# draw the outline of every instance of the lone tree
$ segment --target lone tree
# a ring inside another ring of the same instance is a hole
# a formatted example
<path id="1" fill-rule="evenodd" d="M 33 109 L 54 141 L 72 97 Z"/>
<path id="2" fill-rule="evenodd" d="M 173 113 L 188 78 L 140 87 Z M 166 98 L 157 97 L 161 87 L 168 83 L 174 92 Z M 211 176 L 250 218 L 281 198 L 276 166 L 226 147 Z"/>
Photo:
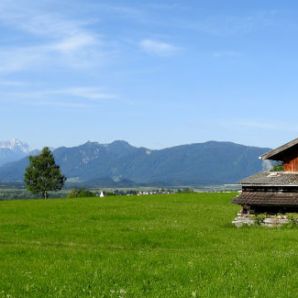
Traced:
<path id="1" fill-rule="evenodd" d="M 62 189 L 67 178 L 61 174 L 60 168 L 55 162 L 53 155 L 49 148 L 45 147 L 38 156 L 29 156 L 29 165 L 25 172 L 24 180 L 27 190 L 28 190 L 35 194 L 41 194 L 45 200 L 48 196 L 48 191 L 57 191 Z"/>

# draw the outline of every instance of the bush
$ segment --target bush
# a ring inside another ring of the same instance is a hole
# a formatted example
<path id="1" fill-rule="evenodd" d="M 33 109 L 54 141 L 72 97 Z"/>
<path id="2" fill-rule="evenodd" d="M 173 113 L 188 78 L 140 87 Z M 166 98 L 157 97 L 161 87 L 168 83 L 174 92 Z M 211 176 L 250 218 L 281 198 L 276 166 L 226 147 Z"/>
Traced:
<path id="1" fill-rule="evenodd" d="M 191 188 L 180 188 L 182 189 L 178 189 L 177 192 L 180 193 L 194 193 L 194 190 Z"/>
<path id="2" fill-rule="evenodd" d="M 255 215 L 255 220 L 257 225 L 261 225 L 266 218 L 266 214 L 264 213 L 260 213 Z"/>
<path id="3" fill-rule="evenodd" d="M 298 222 L 298 213 L 287 213 L 286 216 L 287 214 L 287 218 L 288 218 L 290 223 L 297 224 Z"/>
<path id="4" fill-rule="evenodd" d="M 271 170 L 273 172 L 280 172 L 284 171 L 284 165 L 280 164 L 274 166 L 273 167 Z"/>
<path id="5" fill-rule="evenodd" d="M 67 196 L 69 198 L 75 198 L 90 197 L 94 197 L 97 195 L 91 191 L 90 191 L 86 189 L 80 188 L 82 189 L 74 189 L 69 192 Z"/>

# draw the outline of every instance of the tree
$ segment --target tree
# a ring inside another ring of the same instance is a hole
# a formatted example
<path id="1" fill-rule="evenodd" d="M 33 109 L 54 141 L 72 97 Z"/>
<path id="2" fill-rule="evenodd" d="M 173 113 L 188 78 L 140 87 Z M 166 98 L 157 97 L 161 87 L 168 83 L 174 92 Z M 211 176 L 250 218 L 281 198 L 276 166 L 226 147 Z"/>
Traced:
<path id="1" fill-rule="evenodd" d="M 29 165 L 25 172 L 24 180 L 27 190 L 28 190 L 35 194 L 41 194 L 45 200 L 48 196 L 48 191 L 57 191 L 62 189 L 67 178 L 61 173 L 60 168 L 55 162 L 53 155 L 49 148 L 45 147 L 38 156 L 29 156 Z"/>

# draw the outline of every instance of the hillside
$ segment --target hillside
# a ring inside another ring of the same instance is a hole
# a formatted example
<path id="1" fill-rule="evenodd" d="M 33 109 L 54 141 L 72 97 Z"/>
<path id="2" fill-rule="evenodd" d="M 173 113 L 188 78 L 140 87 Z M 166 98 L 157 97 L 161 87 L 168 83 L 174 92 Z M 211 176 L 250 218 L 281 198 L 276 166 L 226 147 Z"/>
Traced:
<path id="1" fill-rule="evenodd" d="M 80 146 L 68 148 L 62 147 L 54 150 L 54 155 L 57 162 L 61 167 L 63 172 L 68 178 L 68 183 L 78 183 L 97 186 L 111 186 L 154 185 L 205 185 L 229 183 L 234 183 L 247 176 L 262 170 L 262 164 L 258 157 L 270 149 L 245 146 L 228 142 L 210 142 L 178 146 L 160 150 L 153 150 L 134 147 L 124 141 L 116 141 L 105 145 L 94 142 L 88 142 Z M 28 163 L 27 157 L 0 167 L 0 183 L 22 182 L 24 171 Z"/>

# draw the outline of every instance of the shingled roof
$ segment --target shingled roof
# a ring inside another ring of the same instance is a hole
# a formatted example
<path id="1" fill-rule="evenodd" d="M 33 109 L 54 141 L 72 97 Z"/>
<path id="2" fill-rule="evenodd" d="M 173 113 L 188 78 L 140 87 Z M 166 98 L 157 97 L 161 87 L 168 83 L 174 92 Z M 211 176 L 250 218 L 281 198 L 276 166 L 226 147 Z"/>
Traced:
<path id="1" fill-rule="evenodd" d="M 293 149 L 293 147 L 297 147 L 296 149 L 298 149 L 298 138 L 297 138 L 284 145 L 279 147 L 264 154 L 260 157 L 263 160 L 268 160 L 266 159 L 275 160 L 282 160 L 281 157 L 286 151 Z"/>
<path id="2" fill-rule="evenodd" d="M 260 185 L 269 186 L 298 186 L 298 173 L 296 172 L 262 172 L 244 179 L 240 183 L 244 186 L 262 186 Z"/>
<path id="3" fill-rule="evenodd" d="M 243 205 L 252 205 L 273 206 L 277 205 L 282 206 L 298 206 L 298 193 L 285 193 L 265 192 L 243 192 L 242 194 L 233 200 L 233 203 Z"/>

